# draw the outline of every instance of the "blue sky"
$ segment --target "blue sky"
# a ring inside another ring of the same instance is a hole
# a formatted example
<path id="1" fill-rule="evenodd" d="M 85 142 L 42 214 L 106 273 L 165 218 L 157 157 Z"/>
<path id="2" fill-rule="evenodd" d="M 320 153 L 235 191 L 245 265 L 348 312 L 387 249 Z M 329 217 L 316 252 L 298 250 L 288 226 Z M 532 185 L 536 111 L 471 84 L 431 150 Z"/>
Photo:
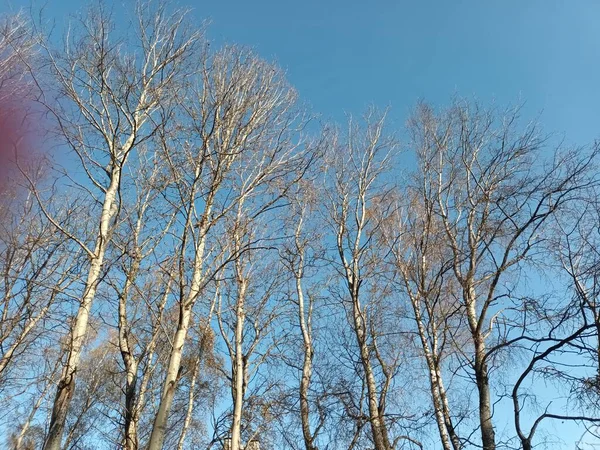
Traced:
<path id="1" fill-rule="evenodd" d="M 198 22 L 210 19 L 209 37 L 217 41 L 241 44 L 253 47 L 264 57 L 275 60 L 286 69 L 289 77 L 305 101 L 326 118 L 341 119 L 344 112 L 359 114 L 370 104 L 392 107 L 391 117 L 397 126 L 403 125 L 410 110 L 419 98 L 439 105 L 447 104 L 453 95 L 473 96 L 487 103 L 494 100 L 500 105 L 526 101 L 525 115 L 532 118 L 540 114 L 545 131 L 559 134 L 571 143 L 584 144 L 599 136 L 600 112 L 600 2 L 596 0 L 435 0 L 406 1 L 310 0 L 301 1 L 254 0 L 204 1 L 180 0 L 175 4 L 192 7 Z M 45 0 L 47 18 L 56 17 L 58 26 L 83 4 L 78 1 Z M 30 3 L 25 0 L 6 0 L 1 8 L 17 8 Z M 123 2 L 116 0 L 115 13 Z"/>
<path id="2" fill-rule="evenodd" d="M 409 110 L 420 97 L 436 104 L 445 104 L 453 94 L 476 97 L 486 102 L 495 99 L 501 104 L 518 101 L 520 97 L 527 102 L 526 113 L 533 116 L 543 110 L 542 120 L 548 131 L 564 133 L 569 141 L 589 141 L 598 135 L 600 92 L 597 85 L 600 78 L 600 1 L 515 0 L 489 1 L 462 0 L 446 1 L 330 1 L 280 2 L 271 1 L 228 2 L 226 7 L 210 1 L 197 7 L 197 15 L 212 17 L 211 37 L 254 46 L 264 56 L 273 57 L 285 68 L 304 99 L 326 116 L 338 117 L 341 111 L 359 113 L 370 103 L 392 106 L 392 117 L 403 123 Z"/>
<path id="3" fill-rule="evenodd" d="M 197 16 L 213 18 L 209 34 L 214 38 L 253 46 L 264 56 L 274 58 L 284 67 L 303 98 L 324 115 L 338 118 L 342 111 L 360 113 L 370 102 L 380 106 L 391 105 L 393 118 L 403 124 L 409 110 L 419 98 L 445 105 L 453 94 L 476 97 L 486 102 L 494 99 L 501 104 L 523 100 L 527 102 L 526 114 L 535 115 L 543 110 L 542 120 L 547 131 L 564 133 L 569 141 L 586 142 L 597 136 L 600 122 L 600 26 L 600 1 L 514 0 L 490 1 L 473 0 L 435 1 L 317 1 L 291 2 L 257 1 L 201 2 L 196 8 Z"/>

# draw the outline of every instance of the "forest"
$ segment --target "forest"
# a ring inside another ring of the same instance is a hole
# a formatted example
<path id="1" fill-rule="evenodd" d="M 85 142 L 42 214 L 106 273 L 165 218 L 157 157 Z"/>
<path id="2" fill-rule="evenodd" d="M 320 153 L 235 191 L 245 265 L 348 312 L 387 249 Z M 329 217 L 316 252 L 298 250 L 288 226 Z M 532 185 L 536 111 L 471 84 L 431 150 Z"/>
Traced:
<path id="1" fill-rule="evenodd" d="M 271 450 L 364 450 L 559 449 L 567 437 L 582 450 L 600 443 L 600 141 L 569 146 L 542 129 L 535 117 L 526 117 L 520 104 L 501 106 L 455 95 L 445 106 L 420 101 L 402 126 L 389 123 L 387 109 L 374 106 L 340 124 L 324 119 L 304 103 L 281 67 L 243 46 L 212 44 L 203 25 L 192 22 L 187 11 L 150 0 L 132 5 L 124 20 L 100 3 L 87 6 L 59 36 L 28 12 L 0 17 L 0 447 L 12 450 L 136 449 Z"/>

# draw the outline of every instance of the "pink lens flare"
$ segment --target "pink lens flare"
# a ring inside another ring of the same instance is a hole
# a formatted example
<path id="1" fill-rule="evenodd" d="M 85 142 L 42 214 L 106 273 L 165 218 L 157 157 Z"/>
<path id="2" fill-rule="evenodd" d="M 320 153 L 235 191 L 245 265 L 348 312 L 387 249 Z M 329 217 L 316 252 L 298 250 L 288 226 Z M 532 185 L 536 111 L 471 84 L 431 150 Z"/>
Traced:
<path id="1" fill-rule="evenodd" d="M 16 201 L 28 188 L 29 180 L 35 179 L 42 169 L 43 159 L 39 150 L 42 140 L 41 114 L 37 111 L 33 102 L 24 95 L 20 95 L 20 90 L 14 88 L 11 93 L 3 92 L 7 89 L 0 89 L 0 207 L 6 207 Z"/>

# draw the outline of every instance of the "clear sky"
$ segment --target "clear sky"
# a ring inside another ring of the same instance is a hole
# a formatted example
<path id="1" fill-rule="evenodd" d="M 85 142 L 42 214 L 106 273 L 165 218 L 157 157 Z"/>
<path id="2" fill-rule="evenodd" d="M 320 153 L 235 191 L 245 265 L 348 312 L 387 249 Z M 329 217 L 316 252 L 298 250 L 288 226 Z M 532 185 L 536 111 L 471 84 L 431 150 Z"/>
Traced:
<path id="1" fill-rule="evenodd" d="M 370 0 L 307 0 L 294 2 L 283 0 L 222 0 L 206 1 L 178 0 L 175 4 L 192 7 L 199 21 L 210 19 L 209 37 L 217 41 L 252 46 L 264 57 L 278 61 L 300 93 L 302 98 L 326 118 L 340 119 L 344 112 L 359 114 L 370 104 L 392 107 L 391 118 L 401 127 L 416 100 L 422 99 L 441 105 L 447 104 L 452 95 L 474 96 L 486 103 L 494 99 L 501 105 L 526 100 L 525 114 L 534 118 L 540 112 L 545 131 L 558 133 L 569 142 L 587 143 L 600 135 L 600 1 L 596 0 Z M 57 18 L 57 26 L 83 4 L 79 1 L 37 0 L 46 4 L 46 16 Z M 3 0 L 0 9 L 17 8 L 30 3 L 26 0 Z M 123 1 L 114 1 L 117 14 Z"/>
<path id="2" fill-rule="evenodd" d="M 253 1 L 199 2 L 196 8 L 198 16 L 212 18 L 211 37 L 253 46 L 264 56 L 273 57 L 288 71 L 289 77 L 304 99 L 326 116 L 338 117 L 341 111 L 359 113 L 370 103 L 392 106 L 392 116 L 402 124 L 414 103 L 421 98 L 436 104 L 446 104 L 452 95 L 475 96 L 485 102 L 494 99 L 501 104 L 523 100 L 527 102 L 526 113 L 534 116 L 540 112 L 547 131 L 565 133 L 568 141 L 589 141 L 600 135 L 600 2 L 596 0 L 436 0 L 403 1 L 309 0 L 300 2 L 257 0 Z"/>
<path id="3" fill-rule="evenodd" d="M 399 128 L 418 99 L 423 99 L 443 107 L 456 94 L 469 97 L 474 96 L 487 104 L 493 100 L 501 105 L 526 101 L 525 114 L 532 118 L 538 114 L 546 132 L 557 133 L 571 143 L 585 144 L 600 136 L 600 0 L 411 0 L 307 0 L 294 2 L 285 0 L 220 0 L 204 1 L 180 0 L 175 4 L 192 7 L 198 22 L 210 19 L 209 38 L 222 42 L 235 43 L 253 47 L 262 56 L 276 61 L 284 68 L 303 100 L 326 118 L 341 119 L 344 113 L 360 114 L 368 105 L 391 106 L 391 118 Z M 81 1 L 44 0 L 47 18 L 56 20 L 59 27 L 67 22 L 68 14 L 82 7 Z M 27 7 L 30 2 L 21 0 L 1 0 L 0 12 Z M 114 2 L 116 16 L 122 2 L 118 0 Z"/>

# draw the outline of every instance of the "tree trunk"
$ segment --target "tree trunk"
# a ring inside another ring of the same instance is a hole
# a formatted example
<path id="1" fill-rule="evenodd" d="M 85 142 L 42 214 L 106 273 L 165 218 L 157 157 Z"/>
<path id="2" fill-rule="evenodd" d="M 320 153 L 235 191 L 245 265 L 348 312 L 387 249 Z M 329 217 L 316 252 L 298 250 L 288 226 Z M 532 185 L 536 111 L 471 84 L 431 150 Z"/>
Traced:
<path id="1" fill-rule="evenodd" d="M 180 305 L 180 310 L 178 328 L 173 342 L 173 346 L 168 365 L 167 373 L 164 384 L 158 412 L 156 414 L 150 439 L 148 446 L 148 450 L 162 450 L 163 445 L 166 433 L 167 422 L 180 372 L 182 353 L 190 323 L 191 317 L 191 304 Z"/>
<path id="2" fill-rule="evenodd" d="M 67 362 L 63 369 L 58 384 L 51 416 L 48 435 L 43 450 L 60 450 L 65 423 L 70 404 L 75 388 L 75 378 L 87 329 L 92 302 L 95 295 L 97 284 L 99 280 L 103 258 L 103 251 L 101 256 L 94 258 L 88 276 L 85 294 L 78 310 L 72 330 L 70 347 Z"/>
<path id="3" fill-rule="evenodd" d="M 189 426 L 191 422 L 194 404 L 194 391 L 201 361 L 202 349 L 201 351 L 197 359 L 196 359 L 190 383 L 188 398 L 188 404 L 186 414 L 177 446 L 177 450 L 183 450 L 185 439 Z"/>
<path id="4" fill-rule="evenodd" d="M 99 283 L 110 232 L 111 222 L 116 211 L 116 196 L 120 182 L 121 170 L 118 165 L 114 165 L 111 175 L 111 182 L 105 194 L 99 225 L 99 230 L 94 253 L 92 257 L 83 297 L 79 307 L 71 333 L 71 340 L 67 362 L 59 379 L 50 422 L 48 435 L 43 450 L 60 450 L 63 432 L 68 411 L 75 387 L 75 378 L 85 337 L 87 332 L 90 311 L 96 292 L 97 287 Z"/>
<path id="5" fill-rule="evenodd" d="M 135 358 L 129 341 L 128 330 L 127 305 L 129 290 L 133 280 L 137 275 L 139 267 L 139 262 L 134 260 L 130 271 L 127 275 L 124 287 L 119 299 L 119 345 L 121 356 L 125 366 L 126 372 L 125 401 L 124 434 L 124 446 L 125 450 L 137 450 L 138 446 L 137 426 L 136 397 L 138 363 Z"/>
<path id="6" fill-rule="evenodd" d="M 0 375 L 5 370 L 12 358 L 17 348 L 21 345 L 28 335 L 34 328 L 41 319 L 45 317 L 50 307 L 50 304 L 41 310 L 36 317 L 30 319 L 20 333 L 17 339 L 13 342 L 0 359 Z"/>
<path id="7" fill-rule="evenodd" d="M 380 412 L 377 391 L 377 387 L 370 357 L 370 352 L 368 347 L 360 303 L 358 297 L 358 293 L 353 293 L 353 313 L 355 333 L 359 347 L 362 364 L 366 379 L 370 422 L 375 450 L 392 450 L 384 420 Z"/>
<path id="8" fill-rule="evenodd" d="M 486 347 L 484 338 L 478 326 L 483 317 L 477 319 L 477 315 L 475 299 L 475 291 L 472 285 L 471 277 L 469 275 L 466 282 L 468 287 L 465 289 L 464 296 L 467 309 L 467 317 L 473 341 L 475 354 L 475 361 L 474 368 L 476 383 L 478 391 L 480 428 L 481 432 L 483 450 L 495 450 L 495 433 L 492 421 L 492 413 L 488 371 L 487 362 L 485 361 Z"/>
<path id="9" fill-rule="evenodd" d="M 204 254 L 206 242 L 206 235 L 210 226 L 208 219 L 211 213 L 216 189 L 212 189 L 207 200 L 204 213 L 197 232 L 200 237 L 196 247 L 194 260 L 192 280 L 189 293 L 180 303 L 180 310 L 177 330 L 175 335 L 167 369 L 167 373 L 163 386 L 163 391 L 158 410 L 156 414 L 147 450 L 162 450 L 166 432 L 167 423 L 179 375 L 183 350 L 190 324 L 193 307 L 201 290 L 204 262 Z M 192 225 L 192 211 L 195 203 L 189 202 L 185 230 L 189 230 Z M 198 186 L 194 184 L 190 198 L 194 198 Z M 185 234 L 182 246 L 182 255 L 185 251 Z M 196 167 L 196 178 L 200 173 L 200 167 Z"/>
<path id="10" fill-rule="evenodd" d="M 438 388 L 447 431 L 453 446 L 453 450 L 459 450 L 463 447 L 458 435 L 454 427 L 451 416 L 446 392 L 441 374 L 438 367 L 436 368 L 437 376 Z"/>
<path id="11" fill-rule="evenodd" d="M 298 311 L 300 327 L 302 332 L 304 352 L 304 356 L 301 381 L 299 391 L 301 420 L 303 436 L 306 450 L 319 450 L 313 444 L 313 437 L 310 427 L 310 409 L 308 397 L 308 392 L 310 387 L 312 372 L 313 349 L 310 331 L 310 324 L 306 321 L 304 298 L 301 282 L 301 276 L 296 275 L 296 287 L 299 307 Z"/>
<path id="12" fill-rule="evenodd" d="M 440 380 L 432 352 L 428 343 L 427 334 L 425 327 L 422 321 L 422 317 L 417 300 L 413 299 L 411 294 L 411 302 L 414 310 L 417 327 L 428 369 L 430 388 L 436 421 L 443 449 L 448 450 L 452 450 L 448 431 L 446 427 L 446 422 L 443 405 L 440 396 Z"/>
<path id="13" fill-rule="evenodd" d="M 476 382 L 479 396 L 479 413 L 483 450 L 495 450 L 495 433 L 492 421 L 492 413 L 490 396 L 490 392 L 487 363 L 484 360 L 485 346 L 481 340 L 483 338 L 476 339 L 476 350 L 475 373 Z"/>
<path id="14" fill-rule="evenodd" d="M 241 450 L 241 431 L 242 409 L 244 403 L 246 367 L 245 367 L 242 343 L 243 339 L 243 331 L 245 319 L 244 304 L 245 300 L 246 280 L 240 280 L 238 296 L 236 308 L 235 344 L 235 358 L 233 370 L 232 396 L 234 405 L 231 432 L 231 450 Z"/>
<path id="15" fill-rule="evenodd" d="M 125 444 L 124 446 L 125 450 L 138 450 L 138 438 L 137 427 L 138 421 L 136 396 L 137 378 L 137 362 L 132 358 L 132 359 L 126 368 L 127 373 L 125 395 L 125 417 L 124 430 Z"/>

